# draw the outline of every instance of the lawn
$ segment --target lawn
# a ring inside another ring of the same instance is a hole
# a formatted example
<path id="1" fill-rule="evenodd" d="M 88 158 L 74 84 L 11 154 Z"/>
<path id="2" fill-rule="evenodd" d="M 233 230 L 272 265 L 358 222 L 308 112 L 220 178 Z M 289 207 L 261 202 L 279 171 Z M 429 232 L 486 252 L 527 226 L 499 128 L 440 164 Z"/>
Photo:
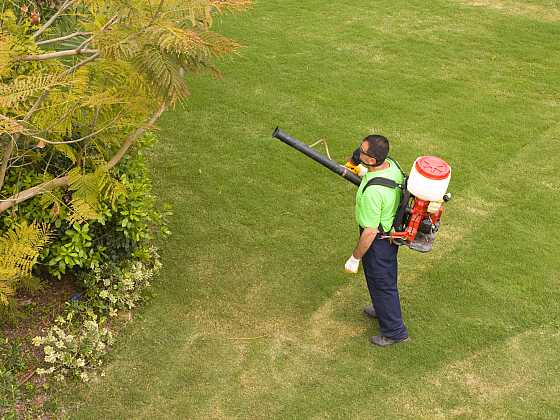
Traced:
<path id="1" fill-rule="evenodd" d="M 164 114 L 154 160 L 156 191 L 163 201 L 173 203 L 172 237 L 162 245 L 164 268 L 153 300 L 123 332 L 102 377 L 90 385 L 74 387 L 60 398 L 70 418 L 423 418 L 446 417 L 481 418 L 560 418 L 560 263 L 560 228 L 555 219 L 560 213 L 560 125 L 559 121 L 560 63 L 560 5 L 558 1 L 486 0 L 392 0 L 337 2 L 310 0 L 259 0 L 249 13 L 222 18 L 218 29 L 246 46 L 238 57 L 219 64 L 225 79 L 217 81 L 205 76 L 190 80 L 192 95 L 186 105 Z M 326 138 L 332 156 L 342 162 L 366 134 L 379 131 L 391 140 L 392 154 L 407 170 L 416 156 L 435 153 L 453 166 L 452 193 L 441 231 L 430 255 L 400 249 L 400 288 L 404 317 L 412 342 L 382 350 L 367 343 L 378 327 L 360 312 L 369 299 L 362 275 L 345 274 L 342 268 L 357 239 L 353 211 L 355 187 L 269 136 L 276 125 L 308 144 Z"/>

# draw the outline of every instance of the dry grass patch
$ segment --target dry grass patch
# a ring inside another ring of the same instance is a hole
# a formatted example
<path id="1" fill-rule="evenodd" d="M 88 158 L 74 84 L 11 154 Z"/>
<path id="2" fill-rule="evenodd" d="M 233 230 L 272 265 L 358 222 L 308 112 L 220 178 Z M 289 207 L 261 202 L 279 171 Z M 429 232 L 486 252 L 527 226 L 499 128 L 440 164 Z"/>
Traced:
<path id="1" fill-rule="evenodd" d="M 413 389 L 396 396 L 391 403 L 400 416 L 411 418 L 442 418 L 467 416 L 471 418 L 508 418 L 509 402 L 537 398 L 534 394 L 537 389 L 541 392 L 538 397 L 545 403 L 553 403 L 556 399 L 555 391 L 560 385 L 555 364 L 556 350 L 560 344 L 560 333 L 552 327 L 544 327 L 540 329 L 519 334 L 502 343 L 471 355 L 461 360 L 451 362 L 436 372 L 421 378 Z"/>
<path id="2" fill-rule="evenodd" d="M 533 19 L 550 22 L 555 22 L 560 21 L 560 5 L 556 2 L 550 2 L 546 5 L 533 4 L 529 4 L 525 1 L 507 0 L 453 0 L 456 2 L 470 6 L 483 7 L 499 11 L 499 12 L 510 15 L 518 15 L 527 17 Z"/>
<path id="3" fill-rule="evenodd" d="M 354 291 L 357 287 L 361 288 L 366 286 L 363 285 L 363 275 L 359 275 L 359 286 L 352 278 L 348 284 L 337 290 L 333 296 L 322 304 L 311 316 L 309 322 L 310 326 L 309 331 L 314 346 L 318 351 L 323 352 L 331 353 L 335 351 L 337 347 L 337 343 L 347 342 L 348 338 L 366 334 L 367 327 L 367 323 L 359 317 L 360 306 L 354 297 Z M 355 311 L 356 315 L 355 319 L 349 320 L 343 320 L 337 319 L 337 311 Z"/>

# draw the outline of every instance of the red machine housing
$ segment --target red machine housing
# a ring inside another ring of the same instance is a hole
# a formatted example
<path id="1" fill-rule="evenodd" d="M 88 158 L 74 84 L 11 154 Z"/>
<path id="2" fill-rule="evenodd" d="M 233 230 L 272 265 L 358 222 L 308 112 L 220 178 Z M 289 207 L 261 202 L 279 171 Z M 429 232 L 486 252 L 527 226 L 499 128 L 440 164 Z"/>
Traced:
<path id="1" fill-rule="evenodd" d="M 395 239 L 399 238 L 408 241 L 413 241 L 418 233 L 420 226 L 423 221 L 429 220 L 433 226 L 437 226 L 443 212 L 443 206 L 440 207 L 435 213 L 431 214 L 428 211 L 429 201 L 413 198 L 413 205 L 410 211 L 406 230 L 402 232 L 393 232 L 390 237 Z"/>
<path id="2" fill-rule="evenodd" d="M 440 220 L 444 210 L 443 203 L 448 201 L 451 197 L 450 193 L 439 194 L 447 188 L 451 174 L 451 168 L 445 161 L 433 156 L 423 156 L 416 159 L 407 183 L 407 190 L 408 198 L 403 217 L 395 222 L 395 231 L 386 237 L 393 240 L 400 245 L 404 245 L 421 252 L 427 252 L 431 250 L 435 237 L 440 225 Z M 415 190 L 422 198 L 415 196 Z"/>
<path id="3" fill-rule="evenodd" d="M 412 196 L 410 200 L 405 221 L 405 229 L 402 231 L 393 231 L 390 235 L 384 238 L 390 239 L 399 245 L 405 245 L 414 250 L 422 252 L 429 252 L 432 248 L 437 231 L 439 230 L 440 220 L 444 210 L 443 204 L 438 202 L 433 212 L 429 212 L 430 202 L 428 201 L 419 199 Z"/>

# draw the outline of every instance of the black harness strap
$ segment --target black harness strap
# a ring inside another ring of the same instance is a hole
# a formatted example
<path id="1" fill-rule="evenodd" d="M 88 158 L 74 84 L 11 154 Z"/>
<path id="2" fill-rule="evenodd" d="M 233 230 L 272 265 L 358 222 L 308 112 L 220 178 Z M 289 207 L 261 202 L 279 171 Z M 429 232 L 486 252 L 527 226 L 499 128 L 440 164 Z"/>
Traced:
<path id="1" fill-rule="evenodd" d="M 407 208 L 411 195 L 406 186 L 408 177 L 404 173 L 396 161 L 392 160 L 404 176 L 403 184 L 399 184 L 395 181 L 387 178 L 379 177 L 375 177 L 368 181 L 368 182 L 364 187 L 362 191 L 362 196 L 367 188 L 372 185 L 379 185 L 394 189 L 400 189 L 403 193 L 393 221 L 393 226 L 396 232 L 401 232 L 406 229 L 407 213 Z"/>
<path id="2" fill-rule="evenodd" d="M 368 182 L 364 187 L 362 191 L 362 195 L 369 186 L 375 185 L 379 185 L 394 189 L 397 188 L 401 188 L 402 190 L 402 185 L 399 184 L 393 180 L 387 178 L 379 177 L 375 177 L 368 181 Z"/>
<path id="3" fill-rule="evenodd" d="M 386 159 L 396 164 L 397 167 L 403 175 L 405 183 L 403 185 L 399 184 L 393 180 L 387 178 L 379 177 L 375 177 L 370 180 L 364 187 L 362 191 L 362 195 L 368 187 L 372 185 L 379 185 L 394 189 L 398 188 L 404 191 L 406 190 L 406 184 L 407 176 L 402 170 L 400 166 L 397 161 L 389 157 Z"/>

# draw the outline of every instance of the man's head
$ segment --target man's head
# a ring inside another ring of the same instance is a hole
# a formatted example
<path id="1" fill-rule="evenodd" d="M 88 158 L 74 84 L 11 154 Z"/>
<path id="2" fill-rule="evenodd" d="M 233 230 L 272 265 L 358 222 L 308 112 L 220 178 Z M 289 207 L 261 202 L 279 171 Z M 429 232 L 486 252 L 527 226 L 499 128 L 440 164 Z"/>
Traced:
<path id="1" fill-rule="evenodd" d="M 376 167 L 383 164 L 389 153 L 389 142 L 387 138 L 381 135 L 373 134 L 364 138 L 360 146 L 360 160 L 365 166 Z"/>

